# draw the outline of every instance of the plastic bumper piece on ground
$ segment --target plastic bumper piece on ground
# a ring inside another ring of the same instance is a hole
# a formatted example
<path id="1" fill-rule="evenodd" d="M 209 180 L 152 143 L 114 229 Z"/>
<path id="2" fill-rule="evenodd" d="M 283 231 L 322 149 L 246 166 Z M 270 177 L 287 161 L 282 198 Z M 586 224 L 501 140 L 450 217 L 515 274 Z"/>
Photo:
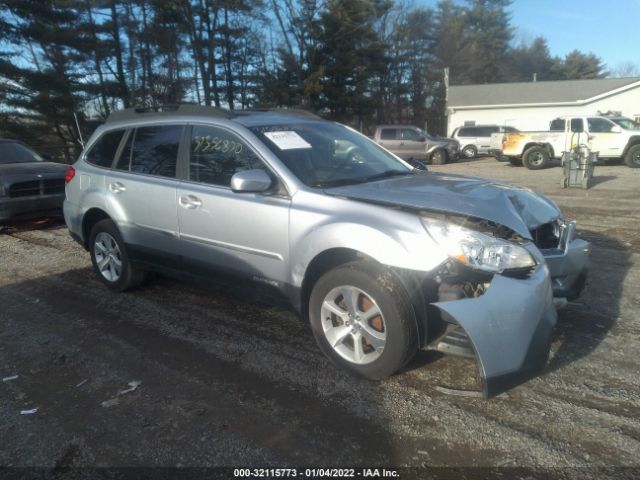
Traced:
<path id="1" fill-rule="evenodd" d="M 589 243 L 580 239 L 575 239 L 569 243 L 564 251 L 559 250 L 547 251 L 544 252 L 546 262 L 548 266 L 552 280 L 552 284 L 553 292 L 555 297 L 563 297 L 570 301 L 579 297 L 585 285 L 586 281 L 589 264 L 589 256 L 591 248 Z"/>
<path id="2" fill-rule="evenodd" d="M 483 391 L 485 398 L 501 393 L 536 376 L 544 367 L 547 361 L 552 333 L 556 322 L 556 311 L 554 306 L 548 269 L 543 263 L 529 278 L 519 279 L 495 275 L 488 290 L 481 297 L 434 303 L 440 310 L 455 320 L 465 331 L 473 346 L 483 382 Z"/>

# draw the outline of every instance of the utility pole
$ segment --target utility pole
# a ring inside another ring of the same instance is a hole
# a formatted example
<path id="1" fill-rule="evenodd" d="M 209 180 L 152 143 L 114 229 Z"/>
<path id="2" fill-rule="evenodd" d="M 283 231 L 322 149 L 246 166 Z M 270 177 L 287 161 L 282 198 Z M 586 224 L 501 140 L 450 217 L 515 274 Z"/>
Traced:
<path id="1" fill-rule="evenodd" d="M 444 134 L 448 136 L 449 130 L 448 100 L 449 88 L 449 67 L 444 67 L 444 76 L 445 98 L 444 112 L 445 120 L 445 126 L 446 130 Z"/>

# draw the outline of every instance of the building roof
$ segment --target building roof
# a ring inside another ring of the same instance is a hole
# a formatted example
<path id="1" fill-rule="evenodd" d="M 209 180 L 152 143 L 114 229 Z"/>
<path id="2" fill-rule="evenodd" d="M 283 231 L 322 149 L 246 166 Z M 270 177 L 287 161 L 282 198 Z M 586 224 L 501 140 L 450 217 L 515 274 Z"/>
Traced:
<path id="1" fill-rule="evenodd" d="M 581 103 L 600 96 L 605 96 L 619 89 L 623 90 L 640 81 L 640 77 L 605 79 L 548 81 L 451 86 L 449 90 L 448 107 L 455 108 L 476 106 L 525 105 L 567 103 Z"/>

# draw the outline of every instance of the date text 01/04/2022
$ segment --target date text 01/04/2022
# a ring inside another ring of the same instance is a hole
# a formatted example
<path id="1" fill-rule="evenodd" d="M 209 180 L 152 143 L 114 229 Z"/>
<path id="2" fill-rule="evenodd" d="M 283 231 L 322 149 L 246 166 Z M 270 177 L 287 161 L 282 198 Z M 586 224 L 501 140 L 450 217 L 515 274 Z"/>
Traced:
<path id="1" fill-rule="evenodd" d="M 293 478 L 298 477 L 311 478 L 396 478 L 399 476 L 397 471 L 393 469 L 379 468 L 362 468 L 358 469 L 350 468 L 309 468 L 305 469 L 287 468 L 244 469 L 234 469 L 234 478 L 284 478 L 288 477 Z"/>

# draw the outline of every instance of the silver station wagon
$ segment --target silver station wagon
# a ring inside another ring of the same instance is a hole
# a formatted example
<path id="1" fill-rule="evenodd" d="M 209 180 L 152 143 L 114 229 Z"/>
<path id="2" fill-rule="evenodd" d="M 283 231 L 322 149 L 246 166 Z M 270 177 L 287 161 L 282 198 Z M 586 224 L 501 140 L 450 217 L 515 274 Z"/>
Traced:
<path id="1" fill-rule="evenodd" d="M 537 374 L 545 365 L 556 317 L 556 305 L 579 296 L 586 278 L 590 244 L 574 237 L 575 224 L 566 220 L 554 202 L 530 190 L 487 180 L 418 170 L 354 130 L 304 112 L 288 111 L 230 111 L 184 104 L 173 110 L 153 112 L 132 109 L 116 112 L 93 134 L 79 160 L 68 170 L 64 214 L 70 233 L 89 251 L 96 274 L 111 290 L 122 291 L 138 285 L 149 270 L 250 291 L 259 299 L 287 304 L 308 321 L 320 349 L 336 364 L 370 379 L 382 379 L 401 369 L 420 348 L 476 358 L 486 397 L 497 394 Z"/>

